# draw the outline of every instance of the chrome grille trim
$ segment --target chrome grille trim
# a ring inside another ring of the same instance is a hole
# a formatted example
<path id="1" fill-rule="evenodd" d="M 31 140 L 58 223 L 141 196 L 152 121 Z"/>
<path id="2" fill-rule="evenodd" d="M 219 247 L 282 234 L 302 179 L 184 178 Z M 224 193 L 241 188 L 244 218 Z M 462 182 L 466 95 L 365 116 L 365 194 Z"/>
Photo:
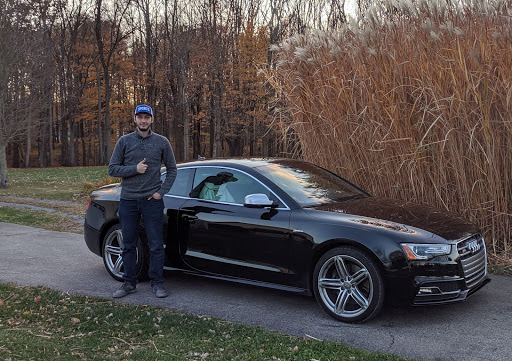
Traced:
<path id="1" fill-rule="evenodd" d="M 485 278 L 487 274 L 487 256 L 485 243 L 483 237 L 479 234 L 477 234 L 462 240 L 457 243 L 457 247 L 463 269 L 465 281 L 468 288 L 471 289 L 479 285 Z"/>

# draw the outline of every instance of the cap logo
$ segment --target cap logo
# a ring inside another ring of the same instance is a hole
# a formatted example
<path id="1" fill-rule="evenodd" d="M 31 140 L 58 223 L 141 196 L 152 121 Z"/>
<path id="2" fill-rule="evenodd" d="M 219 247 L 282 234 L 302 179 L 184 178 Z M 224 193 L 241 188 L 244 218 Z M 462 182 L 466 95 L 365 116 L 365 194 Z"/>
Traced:
<path id="1" fill-rule="evenodd" d="M 143 104 L 139 105 L 138 105 L 135 110 L 135 115 L 139 114 L 140 113 L 147 113 L 153 116 L 153 112 L 151 107 L 147 105 Z"/>

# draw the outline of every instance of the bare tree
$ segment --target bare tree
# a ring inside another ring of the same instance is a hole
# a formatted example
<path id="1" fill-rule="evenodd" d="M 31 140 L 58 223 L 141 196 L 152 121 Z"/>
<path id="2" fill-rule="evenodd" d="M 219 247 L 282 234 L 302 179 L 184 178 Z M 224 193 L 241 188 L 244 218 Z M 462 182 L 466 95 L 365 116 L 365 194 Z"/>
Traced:
<path id="1" fill-rule="evenodd" d="M 38 111 L 40 120 L 37 129 L 38 161 L 39 168 L 49 165 L 53 165 L 53 113 L 52 113 L 54 94 L 54 82 L 56 70 L 54 64 L 55 48 L 54 44 L 57 14 L 58 8 L 54 5 L 60 1 L 48 0 L 33 0 L 31 3 L 33 10 L 33 16 L 37 31 L 37 41 L 41 46 L 31 59 L 33 71 L 30 82 L 35 83 L 33 87 L 32 93 L 37 95 L 41 102 L 41 107 Z M 26 152 L 25 163 L 28 168 L 29 165 L 29 159 L 30 152 Z M 31 142 L 27 137 L 27 145 Z"/>
<path id="2" fill-rule="evenodd" d="M 161 38 L 157 32 L 159 28 L 159 19 L 157 15 L 158 5 L 150 0 L 136 0 L 136 4 L 141 14 L 143 21 L 140 21 L 139 31 L 142 35 L 145 49 L 145 78 L 146 90 L 145 101 L 154 106 L 156 101 L 157 91 L 156 83 L 155 79 L 156 75 L 157 57 L 158 52 L 157 51 Z"/>
<path id="3" fill-rule="evenodd" d="M 16 5 L 8 1 L 0 0 L 0 47 L 0 188 L 7 188 L 9 184 L 7 170 L 6 148 L 8 143 L 26 135 L 29 130 L 39 121 L 32 115 L 39 105 L 39 100 L 31 91 L 31 86 L 36 87 L 34 80 L 29 78 L 32 72 L 30 59 L 32 54 L 38 50 L 39 46 L 36 41 L 37 37 L 31 26 L 29 9 L 24 3 Z"/>
<path id="4" fill-rule="evenodd" d="M 190 60 L 189 55 L 191 51 L 191 40 L 193 36 L 193 32 L 190 27 L 183 25 L 185 13 L 180 7 L 180 2 L 176 0 L 172 0 L 170 5 L 168 0 L 165 3 L 164 26 L 163 41 L 164 41 L 162 62 L 160 64 L 163 68 L 160 73 L 164 75 L 164 83 L 161 84 L 162 90 L 160 101 L 162 105 L 162 111 L 165 107 L 167 113 L 172 112 L 168 120 L 168 134 L 175 144 L 174 151 L 178 161 L 185 161 L 189 159 L 190 116 L 189 83 Z"/>
<path id="5" fill-rule="evenodd" d="M 80 100 L 85 88 L 88 68 L 92 64 L 85 62 L 85 53 L 78 51 L 80 46 L 85 43 L 86 34 L 90 31 L 85 0 L 80 0 L 72 2 L 60 2 L 59 7 L 59 32 L 56 44 L 58 49 L 56 54 L 58 86 L 59 104 L 58 115 L 59 121 L 61 148 L 61 156 L 60 161 L 61 165 L 72 166 L 77 164 L 78 153 L 75 139 L 77 131 L 76 119 L 79 111 Z"/>
<path id="6" fill-rule="evenodd" d="M 331 0 L 330 6 L 330 10 L 328 16 L 328 21 L 331 28 L 335 29 L 339 27 L 347 21 L 346 11 L 345 10 L 345 6 L 346 0 Z"/>
<path id="7" fill-rule="evenodd" d="M 105 145 L 99 144 L 102 150 L 100 153 L 102 156 L 101 163 L 106 163 L 110 157 L 112 150 L 112 142 L 111 138 L 112 134 L 111 126 L 110 103 L 112 90 L 111 87 L 111 69 L 112 61 L 120 44 L 127 39 L 134 29 L 127 25 L 124 21 L 131 3 L 131 1 L 117 0 L 110 2 L 104 6 L 102 0 L 96 0 L 95 31 L 99 58 L 103 73 L 105 113 L 105 121 L 104 126 L 105 134 L 104 138 Z"/>

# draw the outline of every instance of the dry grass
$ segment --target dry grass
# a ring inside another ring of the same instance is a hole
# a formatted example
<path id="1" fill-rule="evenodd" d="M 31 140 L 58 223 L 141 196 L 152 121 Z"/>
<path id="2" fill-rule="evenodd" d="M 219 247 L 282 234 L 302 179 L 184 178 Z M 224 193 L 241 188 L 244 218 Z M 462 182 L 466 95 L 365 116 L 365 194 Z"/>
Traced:
<path id="1" fill-rule="evenodd" d="M 83 193 L 88 195 L 93 191 L 102 186 L 103 186 L 115 183 L 120 183 L 121 179 L 116 177 L 112 177 L 107 175 L 106 177 L 95 182 L 88 182 L 84 183 L 83 188 Z"/>
<path id="2" fill-rule="evenodd" d="M 282 95 L 285 105 L 278 117 L 285 133 L 293 131 L 300 141 L 303 157 L 338 172 L 376 195 L 407 199 L 434 205 L 457 212 L 479 225 L 485 235 L 490 253 L 504 260 L 512 259 L 512 49 L 512 0 L 496 1 L 490 0 L 450 9 L 444 2 L 395 2 L 395 7 L 373 9 L 364 22 L 349 24 L 338 33 L 318 33 L 294 37 L 273 48 L 278 60 L 275 71 L 268 77 Z"/>

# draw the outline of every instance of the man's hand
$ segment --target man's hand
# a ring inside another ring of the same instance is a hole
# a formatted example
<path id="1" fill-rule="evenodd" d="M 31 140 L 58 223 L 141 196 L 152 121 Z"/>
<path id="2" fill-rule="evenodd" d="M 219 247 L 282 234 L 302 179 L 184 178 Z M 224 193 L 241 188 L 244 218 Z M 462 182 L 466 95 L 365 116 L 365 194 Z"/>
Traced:
<path id="1" fill-rule="evenodd" d="M 148 200 L 153 199 L 151 198 L 158 200 L 162 198 L 162 197 L 159 193 L 155 192 L 153 195 L 148 198 Z"/>
<path id="2" fill-rule="evenodd" d="M 148 167 L 148 166 L 146 163 L 145 165 L 146 159 L 145 157 L 141 162 L 138 163 L 136 168 L 138 173 L 143 174 L 145 173 Z"/>

